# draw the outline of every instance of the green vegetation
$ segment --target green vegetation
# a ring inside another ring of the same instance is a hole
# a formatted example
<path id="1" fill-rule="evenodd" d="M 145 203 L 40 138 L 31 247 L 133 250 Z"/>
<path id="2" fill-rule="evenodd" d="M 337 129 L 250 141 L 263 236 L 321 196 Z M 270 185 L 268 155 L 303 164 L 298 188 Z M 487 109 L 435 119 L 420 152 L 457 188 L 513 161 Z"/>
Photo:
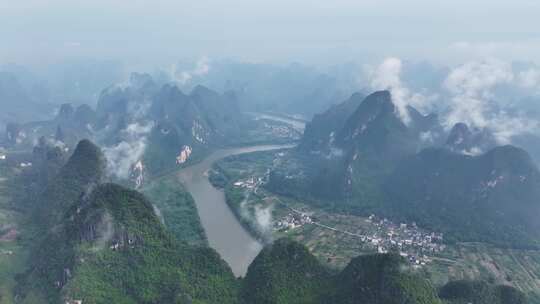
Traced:
<path id="1" fill-rule="evenodd" d="M 180 244 L 166 231 L 155 214 L 151 203 L 138 193 L 113 184 L 105 184 L 97 187 L 88 198 L 79 203 L 80 207 L 74 204 L 65 215 L 62 227 L 56 229 L 47 236 L 33 258 L 34 263 L 22 282 L 18 293 L 23 296 L 31 289 L 40 289 L 52 303 L 63 299 L 84 299 L 84 303 L 184 303 L 189 299 L 203 303 L 234 303 L 236 298 L 236 281 L 230 269 L 213 250 L 206 247 L 194 247 Z"/>
<path id="2" fill-rule="evenodd" d="M 452 153 L 443 149 L 427 149 L 403 162 L 386 182 L 385 191 L 388 195 L 383 205 L 387 213 L 399 218 L 405 218 L 415 221 L 423 226 L 433 230 L 445 232 L 447 241 L 473 241 L 486 242 L 504 247 L 523 248 L 540 248 L 539 226 L 536 215 L 540 210 L 539 200 L 540 196 L 540 173 L 525 151 L 511 146 L 497 147 L 486 154 L 475 157 Z"/>
<path id="3" fill-rule="evenodd" d="M 32 303 L 33 299 L 45 298 L 50 304 L 81 299 L 86 303 L 235 303 L 237 299 L 237 282 L 230 269 L 214 250 L 204 246 L 204 236 L 196 217 L 192 217 L 192 222 L 198 224 L 185 234 L 180 233 L 183 225 L 171 212 L 187 212 L 188 216 L 179 213 L 180 217 L 192 216 L 195 211 L 192 199 L 182 189 L 172 192 L 170 181 L 165 180 L 157 181 L 149 190 L 152 195 L 159 195 L 161 190 L 169 195 L 160 201 L 166 212 L 166 217 L 171 223 L 172 230 L 177 232 L 174 236 L 161 224 L 152 204 L 141 194 L 113 184 L 100 184 L 103 163 L 99 149 L 88 141 L 82 141 L 68 162 L 50 182 L 40 200 L 33 203 L 39 208 L 47 212 L 48 218 L 43 214 L 33 213 L 33 226 L 46 232 L 44 236 L 33 236 L 28 270 L 18 276 L 15 292 L 23 303 Z M 198 243 L 192 247 L 188 242 Z"/>
<path id="4" fill-rule="evenodd" d="M 496 284 L 512 285 L 527 295 L 531 303 L 540 303 L 540 286 L 537 279 L 540 275 L 540 251 L 536 250 L 530 250 L 502 248 L 487 244 L 481 243 L 459 243 L 447 247 L 440 255 L 433 260 L 433 263 L 426 268 L 426 274 L 435 285 L 440 286 L 449 281 L 462 280 L 481 280 Z"/>
<path id="5" fill-rule="evenodd" d="M 431 262 L 420 270 L 436 286 L 441 286 L 452 280 L 470 279 L 481 280 L 493 283 L 511 285 L 526 293 L 531 302 L 540 304 L 539 287 L 537 280 L 540 275 L 540 251 L 496 247 L 485 243 L 458 243 L 448 245 L 445 250 L 434 255 Z M 347 205 L 320 200 L 312 200 L 306 197 L 298 198 L 287 196 L 278 196 L 265 185 L 258 188 L 256 196 L 252 193 L 244 206 L 244 210 L 251 210 L 258 206 L 273 206 L 272 213 L 274 220 L 282 219 L 291 211 L 286 206 L 312 214 L 319 222 L 341 230 L 355 232 L 370 235 L 376 232 L 370 223 L 366 222 L 367 218 L 347 211 Z M 345 267 L 352 259 L 360 254 L 372 253 L 374 248 L 368 248 L 354 236 L 349 235 L 312 225 L 305 225 L 285 232 L 275 231 L 273 237 L 288 237 L 304 244 L 323 264 L 339 271 Z M 266 170 L 281 161 L 290 161 L 286 153 L 282 159 L 274 152 L 262 152 L 226 158 L 217 162 L 210 177 L 219 181 L 219 185 L 226 188 L 228 201 L 232 208 L 238 210 L 240 202 L 245 198 L 245 189 L 231 186 L 234 182 L 252 177 L 264 176 Z M 252 213 L 250 218 L 242 219 L 247 222 L 253 222 L 254 218 Z"/>
<path id="6" fill-rule="evenodd" d="M 43 193 L 33 199 L 35 216 L 37 222 L 49 228 L 60 222 L 64 215 L 64 211 L 70 207 L 82 195 L 89 192 L 92 188 L 100 182 L 103 177 L 105 162 L 100 149 L 88 140 L 81 140 L 77 146 L 73 154 L 67 163 L 60 171 L 58 175 L 48 184 Z"/>
<path id="7" fill-rule="evenodd" d="M 210 172 L 209 180 L 215 187 L 222 188 L 225 193 L 226 201 L 240 223 L 255 237 L 264 243 L 269 242 L 272 238 L 272 231 L 265 227 L 261 227 L 259 223 L 255 220 L 256 209 L 254 204 L 244 204 L 247 200 L 248 193 L 243 188 L 235 187 L 232 183 L 240 179 L 246 179 L 256 173 L 260 175 L 265 173 L 269 164 L 274 159 L 274 155 L 283 152 L 287 150 L 279 150 L 277 151 L 264 151 L 230 156 L 224 159 L 217 161 Z M 251 192 L 249 195 L 249 201 L 255 201 L 259 203 L 258 207 L 265 205 L 264 200 L 264 195 Z"/>
<path id="8" fill-rule="evenodd" d="M 411 270 L 404 259 L 395 253 L 366 255 L 354 258 L 343 271 L 334 274 L 325 269 L 305 247 L 287 239 L 280 239 L 263 250 L 250 266 L 246 277 L 241 288 L 242 303 L 336 303 L 343 304 L 352 303 L 387 304 L 440 304 L 445 303 L 454 304 L 475 303 L 516 304 L 527 303 L 525 295 L 513 287 L 501 285 L 497 286 L 481 281 L 468 283 L 464 281 L 450 282 L 439 291 L 419 272 Z"/>
<path id="9" fill-rule="evenodd" d="M 457 153 L 451 147 L 425 148 L 429 144 L 421 140 L 427 131 L 437 133 L 441 127 L 434 115 L 424 116 L 412 108 L 408 108 L 410 123 L 404 124 L 398 116 L 389 92 L 383 91 L 371 94 L 358 105 L 355 111 L 344 111 L 358 104 L 358 98 L 354 97 L 318 116 L 308 126 L 299 148 L 272 167 L 267 188 L 275 193 L 307 201 L 330 211 L 364 215 L 373 213 L 390 218 L 395 222 L 415 222 L 429 230 L 443 232 L 447 242 L 486 242 L 503 247 L 531 249 L 540 247 L 540 226 L 536 218 L 540 211 L 540 172 L 526 151 L 510 146 L 496 147 L 481 155 L 473 156 Z"/>
<path id="10" fill-rule="evenodd" d="M 31 201 L 39 208 L 46 208 L 47 215 L 32 213 L 35 227 L 43 228 L 44 236 L 32 235 L 25 242 L 31 241 L 28 269 L 16 277 L 16 287 L 14 291 L 22 303 L 61 303 L 78 300 L 88 303 L 353 303 L 361 302 L 374 303 L 440 304 L 436 290 L 425 280 L 410 270 L 399 256 L 392 254 L 364 256 L 353 259 L 342 272 L 334 274 L 323 266 L 304 246 L 287 239 L 279 240 L 264 249 L 249 268 L 245 279 L 239 280 L 234 277 L 230 269 L 214 250 L 207 247 L 192 198 L 178 187 L 174 178 L 166 177 L 153 181 L 143 191 L 154 200 L 165 226 L 161 223 L 153 204 L 142 194 L 114 184 L 101 184 L 102 163 L 100 150 L 88 141 L 80 143 L 69 161 L 49 183 L 40 201 Z M 502 299 L 520 299 L 524 296 L 514 289 L 497 287 L 494 292 Z M 273 153 L 262 154 L 264 160 L 255 164 L 252 170 L 263 171 L 267 161 L 273 160 Z M 227 170 L 220 170 L 228 185 L 232 178 L 249 175 L 252 171 L 239 171 L 226 177 Z M 0 267 L 13 274 L 21 271 L 22 263 L 13 263 L 11 271 L 0 258 Z M 14 280 L 0 284 L 6 290 L 12 290 Z M 232 162 L 243 159 L 233 157 Z"/>
<path id="11" fill-rule="evenodd" d="M 513 288 L 503 285 L 492 285 L 483 281 L 468 281 L 462 280 L 450 282 L 441 288 L 439 294 L 441 298 L 446 300 L 451 304 L 465 304 L 469 303 L 482 304 L 519 304 L 528 303 L 524 295 Z"/>
<path id="12" fill-rule="evenodd" d="M 167 229 L 176 238 L 180 241 L 193 245 L 207 246 L 207 241 L 205 233 L 200 221 L 194 200 L 189 193 L 185 191 L 175 175 L 168 175 L 152 181 L 141 190 L 155 205 Z"/>
<path id="13" fill-rule="evenodd" d="M 338 276 L 336 280 L 336 291 L 332 303 L 350 303 L 399 304 L 404 303 L 433 304 L 440 303 L 435 290 L 427 280 L 416 274 L 409 271 L 404 270 L 406 264 L 404 259 L 398 255 L 392 254 L 380 254 L 376 255 L 369 255 L 363 256 L 353 259 L 350 263 Z"/>
<path id="14" fill-rule="evenodd" d="M 24 226 L 20 224 L 22 220 L 22 214 L 15 207 L 13 194 L 18 189 L 13 182 L 17 175 L 17 171 L 5 162 L 0 162 L 0 275 L 0 304 L 14 304 L 12 291 L 16 283 L 14 276 L 24 270 L 27 256 L 27 251 L 22 244 L 19 236 Z"/>
<path id="15" fill-rule="evenodd" d="M 286 239 L 280 239 L 262 250 L 249 267 L 247 276 L 244 280 L 241 293 L 243 302 L 247 304 L 252 303 L 268 304 L 275 303 L 322 303 L 322 297 L 330 292 L 330 276 L 313 255 L 304 246 Z"/>

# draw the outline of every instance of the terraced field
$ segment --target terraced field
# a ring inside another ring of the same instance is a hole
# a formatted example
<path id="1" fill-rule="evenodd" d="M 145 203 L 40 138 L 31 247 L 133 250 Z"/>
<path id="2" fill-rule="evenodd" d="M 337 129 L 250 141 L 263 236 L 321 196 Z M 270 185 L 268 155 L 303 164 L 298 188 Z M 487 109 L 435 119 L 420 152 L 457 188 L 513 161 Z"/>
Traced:
<path id="1" fill-rule="evenodd" d="M 528 293 L 535 302 L 533 303 L 540 303 L 540 251 L 507 249 L 493 247 L 486 244 L 474 243 L 466 243 L 450 246 L 445 250 L 443 255 L 434 260 L 434 262 L 428 269 L 428 273 L 435 284 L 441 284 L 450 279 L 473 278 L 481 278 L 490 281 L 512 285 Z"/>

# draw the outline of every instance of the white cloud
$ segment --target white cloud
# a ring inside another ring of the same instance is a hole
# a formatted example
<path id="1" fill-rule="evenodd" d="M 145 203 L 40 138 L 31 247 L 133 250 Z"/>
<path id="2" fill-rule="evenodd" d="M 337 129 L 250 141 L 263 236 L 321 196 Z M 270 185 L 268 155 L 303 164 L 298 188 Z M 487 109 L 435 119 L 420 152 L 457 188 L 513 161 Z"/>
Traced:
<path id="1" fill-rule="evenodd" d="M 526 70 L 519 73 L 517 78 L 518 80 L 518 84 L 522 87 L 529 89 L 538 89 L 540 86 L 540 69 L 530 68 Z"/>
<path id="2" fill-rule="evenodd" d="M 389 90 L 392 95 L 392 100 L 396 107 L 397 113 L 400 118 L 405 124 L 409 124 L 411 119 L 407 107 L 411 106 L 420 111 L 426 111 L 430 106 L 431 99 L 426 97 L 421 94 L 411 92 L 401 81 L 402 62 L 399 58 L 389 57 L 384 60 L 370 75 L 371 81 L 370 86 L 376 90 Z"/>
<path id="3" fill-rule="evenodd" d="M 472 61 L 459 66 L 450 72 L 444 83 L 445 87 L 451 95 L 447 113 L 444 122 L 446 128 L 450 128 L 458 122 L 464 122 L 473 127 L 491 130 L 499 144 L 510 144 L 512 136 L 528 132 L 532 132 L 538 128 L 538 122 L 517 115 L 511 115 L 497 107 L 494 101 L 497 97 L 493 95 L 493 90 L 499 85 L 516 85 L 516 78 L 510 64 L 495 59 L 480 61 Z M 519 76 L 517 82 L 521 81 Z"/>
<path id="4" fill-rule="evenodd" d="M 514 77 L 511 67 L 508 63 L 495 59 L 490 59 L 482 61 L 474 61 L 466 63 L 452 70 L 445 81 L 445 85 L 452 93 L 461 94 L 465 94 L 469 96 L 486 96 L 494 86 L 504 83 L 510 83 Z"/>
<path id="5" fill-rule="evenodd" d="M 188 83 L 196 76 L 203 76 L 207 74 L 210 70 L 209 58 L 205 56 L 196 61 L 194 68 L 190 70 L 180 71 L 177 70 L 177 66 L 173 65 L 171 68 L 171 77 L 173 80 L 181 85 L 184 85 Z"/>
<path id="6" fill-rule="evenodd" d="M 266 207 L 258 205 L 250 205 L 249 200 L 251 192 L 245 191 L 243 200 L 240 204 L 240 213 L 241 217 L 249 221 L 251 221 L 255 224 L 255 228 L 263 235 L 271 240 L 272 234 L 273 218 L 272 214 L 273 210 L 273 205 L 266 206 Z"/>
<path id="7" fill-rule="evenodd" d="M 467 150 L 462 150 L 461 153 L 465 155 L 473 156 L 477 156 L 483 154 L 483 151 L 478 147 L 472 147 L 471 149 Z"/>
<path id="8" fill-rule="evenodd" d="M 133 165 L 142 158 L 147 144 L 147 136 L 153 127 L 153 123 L 147 123 L 143 124 L 135 123 L 131 123 L 121 132 L 125 139 L 113 146 L 104 148 L 103 150 L 107 160 L 107 170 L 110 175 L 122 179 L 128 179 Z"/>
<path id="9" fill-rule="evenodd" d="M 272 206 L 266 207 L 266 208 L 256 205 L 255 208 L 255 218 L 261 232 L 263 233 L 267 233 L 271 232 L 272 227 L 273 223 L 272 218 L 272 210 L 273 210 Z"/>
<path id="10" fill-rule="evenodd" d="M 510 144 L 513 137 L 517 135 L 528 133 L 534 133 L 540 131 L 540 123 L 537 121 L 523 117 L 510 116 L 505 112 L 501 112 L 496 115 L 491 119 L 489 128 L 490 127 L 494 134 L 496 139 L 499 144 Z"/>
<path id="11" fill-rule="evenodd" d="M 489 109 L 490 105 L 489 101 L 492 97 L 492 89 L 497 85 L 505 83 L 510 83 L 513 79 L 513 74 L 510 65 L 497 60 L 490 60 L 482 62 L 470 62 L 462 65 L 451 71 L 444 83 L 445 87 L 452 95 L 450 106 L 450 111 L 446 118 L 446 126 L 449 128 L 460 121 L 476 127 L 483 128 L 488 126 L 489 122 L 486 113 Z"/>
<path id="12" fill-rule="evenodd" d="M 427 131 L 426 132 L 422 132 L 419 136 L 421 141 L 425 143 L 431 144 L 434 143 L 438 135 L 431 131 Z"/>

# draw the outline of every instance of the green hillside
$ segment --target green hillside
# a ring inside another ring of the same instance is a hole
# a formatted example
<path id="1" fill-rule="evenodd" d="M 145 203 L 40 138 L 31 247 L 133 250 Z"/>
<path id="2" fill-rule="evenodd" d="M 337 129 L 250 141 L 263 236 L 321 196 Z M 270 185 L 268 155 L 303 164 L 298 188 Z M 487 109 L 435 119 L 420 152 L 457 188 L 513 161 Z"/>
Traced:
<path id="1" fill-rule="evenodd" d="M 151 203 L 141 194 L 114 184 L 99 184 L 101 168 L 101 151 L 89 141 L 81 141 L 69 161 L 49 184 L 39 206 L 47 215 L 35 214 L 36 223 L 44 229 L 46 235 L 36 238 L 36 244 L 31 247 L 30 264 L 26 272 L 18 276 L 17 296 L 31 304 L 33 298 L 44 298 L 53 303 L 82 299 L 87 303 L 235 303 L 238 283 L 228 266 L 213 249 L 203 246 L 192 246 L 178 240 L 162 225 Z"/>

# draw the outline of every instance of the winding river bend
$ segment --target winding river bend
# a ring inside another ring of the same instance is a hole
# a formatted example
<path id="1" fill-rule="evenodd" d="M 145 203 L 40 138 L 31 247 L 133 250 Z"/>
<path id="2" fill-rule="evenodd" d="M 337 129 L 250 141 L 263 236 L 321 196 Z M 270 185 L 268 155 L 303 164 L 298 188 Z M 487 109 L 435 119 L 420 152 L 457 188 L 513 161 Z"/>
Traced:
<path id="1" fill-rule="evenodd" d="M 262 151 L 266 151 L 294 147 L 294 145 L 259 145 L 247 147 L 224 149 L 217 150 L 201 162 L 183 169 L 178 174 L 180 180 L 191 194 L 195 201 L 201 221 L 207 235 L 210 246 L 215 249 L 230 266 L 233 272 L 237 277 L 246 275 L 247 268 L 262 248 L 262 244 L 252 237 L 248 231 L 241 225 L 225 201 L 225 196 L 223 191 L 215 188 L 209 183 L 207 172 L 217 160 L 233 155 Z"/>

